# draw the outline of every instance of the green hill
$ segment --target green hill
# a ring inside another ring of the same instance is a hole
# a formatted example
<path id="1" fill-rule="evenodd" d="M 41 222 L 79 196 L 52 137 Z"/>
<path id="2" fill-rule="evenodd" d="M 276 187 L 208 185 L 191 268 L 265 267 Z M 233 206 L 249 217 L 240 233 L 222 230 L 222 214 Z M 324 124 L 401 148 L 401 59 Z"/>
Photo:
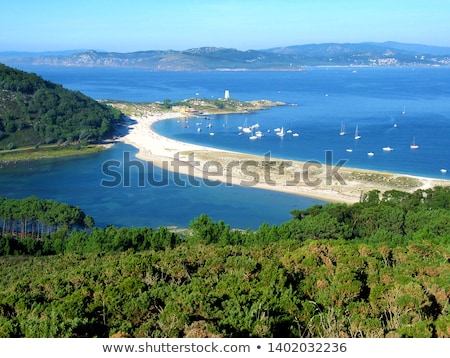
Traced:
<path id="1" fill-rule="evenodd" d="M 120 118 L 120 112 L 113 108 L 100 103 L 81 93 L 72 91 L 64 88 L 60 85 L 47 81 L 35 74 L 22 71 L 0 64 L 0 149 L 11 149 L 30 146 L 38 146 L 42 144 L 79 143 L 95 143 L 111 132 L 113 123 Z"/>
<path id="2" fill-rule="evenodd" d="M 450 338 L 450 187 L 438 187 L 411 193 L 392 191 L 382 194 L 376 191 L 368 192 L 356 205 L 330 204 L 292 212 L 293 219 L 278 226 L 265 223 L 256 231 L 234 230 L 222 221 L 215 222 L 205 214 L 193 220 L 185 233 L 174 233 L 165 228 L 120 228 L 110 225 L 103 229 L 94 226 L 93 220 L 76 207 L 34 197 L 23 199 L 0 199 L 0 337 L 48 338 L 52 337 L 243 338 L 257 337 L 274 338 L 379 338 L 388 337 L 421 338 Z"/>

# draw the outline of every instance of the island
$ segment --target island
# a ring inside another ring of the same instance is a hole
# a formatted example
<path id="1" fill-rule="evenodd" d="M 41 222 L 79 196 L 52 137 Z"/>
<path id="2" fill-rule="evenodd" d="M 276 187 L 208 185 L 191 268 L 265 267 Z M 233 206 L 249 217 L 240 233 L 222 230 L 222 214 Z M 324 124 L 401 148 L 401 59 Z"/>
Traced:
<path id="1" fill-rule="evenodd" d="M 200 116 L 206 117 L 210 114 L 243 113 L 267 109 L 274 106 L 289 105 L 282 102 L 274 102 L 267 100 L 259 100 L 246 102 L 229 99 L 208 100 L 196 98 L 174 103 L 169 100 L 152 103 L 136 103 L 113 101 L 105 101 L 106 104 L 119 110 L 126 115 L 125 132 L 116 136 L 116 140 L 132 145 L 139 150 L 137 157 L 167 170 L 196 177 L 204 180 L 217 181 L 231 185 L 239 185 L 282 192 L 315 198 L 329 202 L 354 203 L 359 202 L 368 192 L 376 190 L 381 193 L 391 190 L 411 192 L 421 189 L 429 189 L 439 186 L 448 186 L 450 181 L 409 175 L 381 172 L 345 167 L 335 167 L 324 164 L 296 161 L 248 154 L 181 142 L 163 136 L 154 131 L 152 125 L 158 121 L 173 118 L 192 118 Z"/>

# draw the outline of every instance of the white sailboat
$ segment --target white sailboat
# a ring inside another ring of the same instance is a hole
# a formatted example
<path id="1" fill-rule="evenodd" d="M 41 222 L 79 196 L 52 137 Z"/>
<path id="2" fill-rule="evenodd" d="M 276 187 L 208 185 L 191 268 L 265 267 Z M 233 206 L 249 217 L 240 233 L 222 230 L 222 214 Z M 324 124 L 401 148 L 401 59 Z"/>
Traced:
<path id="1" fill-rule="evenodd" d="M 345 127 L 344 123 L 342 121 L 341 124 L 341 129 L 339 133 L 340 136 L 344 136 L 346 134 Z"/>
<path id="2" fill-rule="evenodd" d="M 281 137 L 284 137 L 285 133 L 284 131 L 284 127 L 283 127 L 280 129 L 281 130 L 277 132 L 277 135 Z"/>
<path id="3" fill-rule="evenodd" d="M 247 120 L 248 119 L 245 119 L 244 126 L 242 128 L 242 132 L 247 133 L 251 133 L 252 131 L 251 127 L 248 127 Z"/>
<path id="4" fill-rule="evenodd" d="M 411 149 L 417 149 L 420 147 L 416 144 L 415 139 L 415 137 L 413 137 L 413 141 L 411 145 L 410 146 Z"/>
<path id="5" fill-rule="evenodd" d="M 355 140 L 357 140 L 361 138 L 361 137 L 358 132 L 358 125 L 357 125 L 355 130 L 355 134 L 354 136 Z"/>

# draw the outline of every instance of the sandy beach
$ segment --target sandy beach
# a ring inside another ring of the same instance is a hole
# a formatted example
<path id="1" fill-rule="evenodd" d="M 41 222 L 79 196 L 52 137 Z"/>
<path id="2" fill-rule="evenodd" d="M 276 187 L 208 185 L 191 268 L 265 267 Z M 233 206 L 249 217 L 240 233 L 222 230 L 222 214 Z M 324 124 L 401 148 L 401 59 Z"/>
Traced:
<path id="1" fill-rule="evenodd" d="M 133 146 L 139 150 L 137 157 L 146 161 L 151 161 L 155 165 L 174 172 L 191 175 L 203 180 L 218 181 L 232 185 L 239 185 L 277 191 L 320 199 L 329 202 L 354 203 L 359 201 L 362 193 L 375 189 L 381 192 L 394 189 L 412 192 L 416 190 L 449 185 L 450 181 L 398 174 L 387 173 L 343 167 L 332 167 L 317 163 L 295 161 L 276 158 L 269 158 L 186 143 L 170 139 L 160 135 L 152 130 L 152 125 L 158 121 L 171 118 L 181 118 L 187 115 L 176 111 L 159 111 L 150 106 L 142 107 L 130 114 L 127 123 L 123 124 L 127 127 L 126 133 L 117 139 Z M 118 109 L 123 109 L 117 104 Z"/>

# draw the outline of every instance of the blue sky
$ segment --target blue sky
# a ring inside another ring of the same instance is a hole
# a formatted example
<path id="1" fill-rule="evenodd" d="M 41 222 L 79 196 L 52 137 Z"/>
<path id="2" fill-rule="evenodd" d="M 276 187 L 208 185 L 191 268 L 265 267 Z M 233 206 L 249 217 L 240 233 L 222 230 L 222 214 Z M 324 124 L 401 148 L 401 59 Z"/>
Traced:
<path id="1" fill-rule="evenodd" d="M 269 0 L 183 0 L 159 0 L 155 1 L 123 0 L 18 0 L 12 1 L 0 0 L 0 51 L 32 51 L 86 49 L 126 52 L 145 50 L 181 50 L 205 46 L 228 47 L 242 50 L 325 42 L 358 42 L 373 41 L 378 42 L 393 41 L 443 46 L 450 46 L 450 0 Z"/>

